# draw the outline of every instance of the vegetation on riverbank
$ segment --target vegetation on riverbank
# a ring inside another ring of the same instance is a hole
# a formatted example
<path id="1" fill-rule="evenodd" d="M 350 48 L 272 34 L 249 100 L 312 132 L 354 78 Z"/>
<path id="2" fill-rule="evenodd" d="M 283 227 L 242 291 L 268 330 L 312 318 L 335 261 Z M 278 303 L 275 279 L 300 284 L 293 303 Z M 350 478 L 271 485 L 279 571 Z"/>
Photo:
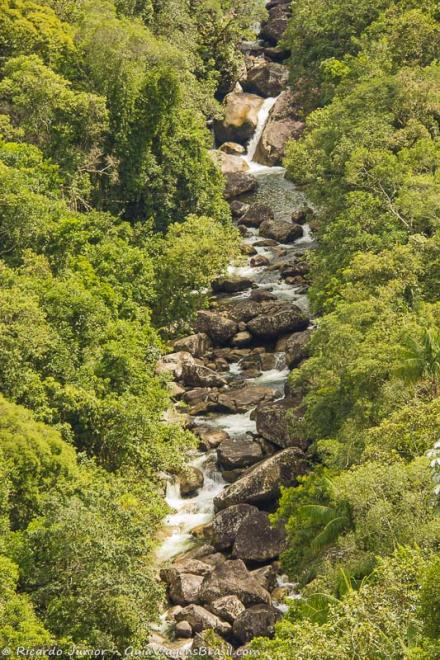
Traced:
<path id="1" fill-rule="evenodd" d="M 440 544 L 439 485 L 436 444 L 440 439 L 440 350 L 439 191 L 440 7 L 437 2 L 319 2 L 293 1 L 293 14 L 287 40 L 292 50 L 292 76 L 310 106 L 324 105 L 308 115 L 305 135 L 301 141 L 290 144 L 286 162 L 290 178 L 304 188 L 318 210 L 317 231 L 320 246 L 314 257 L 311 299 L 319 320 L 309 360 L 291 375 L 292 386 L 305 387 L 307 411 L 295 431 L 311 439 L 315 467 L 299 488 L 284 491 L 277 516 L 287 521 L 290 543 L 283 560 L 290 577 L 299 582 L 302 598 L 292 604 L 273 641 L 261 640 L 253 642 L 264 658 L 436 658 L 440 657 L 440 592 L 438 555 Z"/>

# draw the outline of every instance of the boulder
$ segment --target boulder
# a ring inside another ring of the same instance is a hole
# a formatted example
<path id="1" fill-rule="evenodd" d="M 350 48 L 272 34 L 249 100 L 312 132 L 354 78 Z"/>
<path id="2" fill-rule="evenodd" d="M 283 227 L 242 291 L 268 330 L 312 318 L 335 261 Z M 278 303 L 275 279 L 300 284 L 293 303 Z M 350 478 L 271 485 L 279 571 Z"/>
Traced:
<path id="1" fill-rule="evenodd" d="M 302 408 L 298 405 L 298 401 L 287 398 L 280 401 L 259 406 L 255 413 L 257 433 L 267 440 L 278 446 L 283 448 L 292 447 L 299 447 L 304 450 L 309 443 L 302 438 L 293 438 L 289 430 L 288 413 L 299 417 L 302 413 Z"/>
<path id="2" fill-rule="evenodd" d="M 270 262 L 269 258 L 264 255 L 256 255 L 250 259 L 250 266 L 256 268 L 268 266 Z"/>
<path id="3" fill-rule="evenodd" d="M 217 313 L 203 310 L 198 312 L 198 313 L 195 325 L 197 330 L 201 332 L 205 332 L 215 343 L 222 344 L 226 344 L 233 336 L 237 334 L 238 328 L 237 323 Z"/>
<path id="4" fill-rule="evenodd" d="M 244 563 L 240 560 L 229 560 L 216 567 L 212 574 L 204 578 L 201 590 L 199 596 L 201 603 L 210 604 L 222 597 L 236 595 L 246 608 L 253 605 L 262 603 L 271 604 L 270 594 L 251 576 Z"/>
<path id="5" fill-rule="evenodd" d="M 225 199 L 230 200 L 240 196 L 245 193 L 252 192 L 256 190 L 258 186 L 258 182 L 255 176 L 246 172 L 232 172 L 224 174 L 226 180 L 224 194 Z"/>
<path id="6" fill-rule="evenodd" d="M 246 214 L 250 207 L 250 205 L 238 200 L 233 200 L 230 204 L 230 209 L 233 217 L 236 218 L 240 218 L 244 215 Z"/>
<path id="7" fill-rule="evenodd" d="M 243 643 L 247 643 L 255 637 L 273 637 L 275 624 L 282 616 L 280 611 L 271 605 L 265 604 L 258 604 L 247 609 L 233 622 L 233 635 Z"/>
<path id="8" fill-rule="evenodd" d="M 251 571 L 251 574 L 267 591 L 272 592 L 276 588 L 277 584 L 277 580 L 278 574 L 276 569 L 274 565 L 270 564 L 271 565 L 264 566 L 255 570 Z"/>
<path id="9" fill-rule="evenodd" d="M 257 511 L 256 507 L 246 504 L 238 504 L 225 509 L 216 515 L 209 527 L 209 535 L 213 546 L 218 550 L 225 550 L 233 546 L 237 532 L 244 520 L 253 512 Z"/>
<path id="10" fill-rule="evenodd" d="M 204 481 L 204 477 L 202 472 L 198 469 L 192 466 L 188 466 L 183 474 L 179 476 L 180 493 L 182 497 L 193 496 L 199 489 L 203 487 Z"/>
<path id="11" fill-rule="evenodd" d="M 246 256 L 253 256 L 257 254 L 258 254 L 256 248 L 255 248 L 251 245 L 244 243 L 243 242 L 240 246 L 240 253 Z"/>
<path id="12" fill-rule="evenodd" d="M 214 371 L 204 366 L 196 364 L 185 364 L 182 373 L 182 379 L 186 386 L 195 387 L 207 388 L 216 387 L 223 387 L 226 383 L 225 379 L 220 376 Z"/>
<path id="13" fill-rule="evenodd" d="M 280 273 L 282 278 L 297 276 L 303 276 L 308 274 L 310 270 L 310 266 L 307 259 L 303 256 L 298 256 L 282 264 L 280 267 Z"/>
<path id="14" fill-rule="evenodd" d="M 214 505 L 216 512 L 240 504 L 257 504 L 273 502 L 279 496 L 281 486 L 296 486 L 298 476 L 305 474 L 307 466 L 303 452 L 296 447 L 291 447 L 269 457 L 250 469 L 238 480 L 223 490 L 214 500 Z"/>
<path id="15" fill-rule="evenodd" d="M 288 338 L 285 349 L 286 355 L 286 360 L 289 368 L 292 369 L 296 367 L 305 359 L 309 356 L 309 344 L 312 333 L 311 329 L 295 333 Z"/>
<path id="16" fill-rule="evenodd" d="M 271 526 L 268 514 L 263 511 L 254 511 L 242 522 L 236 536 L 233 548 L 233 556 L 241 559 L 246 562 L 264 562 L 276 559 L 286 547 L 286 536 L 284 530 L 281 526 Z"/>
<path id="17" fill-rule="evenodd" d="M 287 50 L 279 46 L 271 46 L 269 47 L 265 47 L 263 52 L 265 57 L 275 62 L 284 62 L 290 56 L 291 52 L 290 50 Z"/>
<path id="18" fill-rule="evenodd" d="M 263 289 L 255 289 L 251 291 L 250 297 L 252 301 L 260 302 L 267 301 L 273 301 L 277 300 L 277 296 L 267 290 Z"/>
<path id="19" fill-rule="evenodd" d="M 285 148 L 289 140 L 295 140 L 301 137 L 304 130 L 305 124 L 299 117 L 293 93 L 290 90 L 282 92 L 272 108 L 258 144 L 254 157 L 255 161 L 265 165 L 272 166 L 281 164 L 285 154 Z"/>
<path id="20" fill-rule="evenodd" d="M 246 323 L 263 312 L 259 302 L 251 298 L 249 299 L 241 300 L 237 302 L 235 301 L 227 306 L 227 312 L 231 319 L 239 323 L 242 322 Z"/>
<path id="21" fill-rule="evenodd" d="M 299 331 L 306 329 L 310 321 L 298 306 L 294 305 L 288 304 L 280 307 L 273 306 L 273 312 L 268 306 L 266 312 L 251 319 L 248 323 L 248 330 L 256 337 L 266 339 L 273 339 L 282 335 L 296 330 Z"/>
<path id="22" fill-rule="evenodd" d="M 238 276 L 229 275 L 216 278 L 211 285 L 213 290 L 217 293 L 234 293 L 238 292 L 243 291 L 252 287 L 254 283 L 252 279 L 246 277 L 242 277 Z"/>
<path id="23" fill-rule="evenodd" d="M 193 366 L 194 362 L 193 356 L 188 351 L 181 351 L 163 356 L 156 364 L 155 373 L 158 375 L 167 374 L 177 379 L 181 378 L 184 365 L 188 364 Z"/>
<path id="24" fill-rule="evenodd" d="M 265 220 L 274 220 L 274 214 L 270 206 L 260 203 L 256 203 L 251 205 L 244 215 L 241 217 L 240 222 L 242 224 L 249 227 L 259 227 Z"/>
<path id="25" fill-rule="evenodd" d="M 180 573 L 188 573 L 201 576 L 204 576 L 213 571 L 212 566 L 207 563 L 196 556 L 187 556 L 179 559 L 169 568 L 162 569 L 160 573 L 161 578 L 166 582 L 168 582 L 168 572 L 176 570 Z M 213 550 L 212 546 L 205 546 L 211 548 L 210 552 L 214 551 Z"/>
<path id="26" fill-rule="evenodd" d="M 211 611 L 220 618 L 231 623 L 241 614 L 246 610 L 244 606 L 237 596 L 232 595 L 230 596 L 225 596 L 214 601 L 209 606 Z"/>
<path id="27" fill-rule="evenodd" d="M 203 576 L 180 572 L 174 568 L 169 571 L 167 580 L 166 581 L 168 585 L 168 596 L 171 602 L 180 605 L 184 605 L 198 601 L 199 594 L 204 578 Z"/>
<path id="28" fill-rule="evenodd" d="M 223 658 L 226 660 L 230 657 L 231 649 L 230 644 L 219 636 L 216 632 L 211 629 L 209 629 L 195 635 L 191 648 L 190 656 L 186 652 L 183 657 L 203 657 L 204 660 L 219 660 L 219 658 Z M 176 650 L 173 648 L 174 657 L 179 657 L 179 655 L 176 656 Z"/>
<path id="29" fill-rule="evenodd" d="M 289 244 L 302 237 L 304 232 L 302 227 L 303 226 L 284 221 L 266 220 L 260 226 L 260 235 L 264 237 L 278 241 L 280 243 Z"/>
<path id="30" fill-rule="evenodd" d="M 212 342 L 206 333 L 197 333 L 192 335 L 182 338 L 174 342 L 174 349 L 177 351 L 182 351 L 190 353 L 194 357 L 199 358 L 206 354 L 212 347 Z"/>
<path id="31" fill-rule="evenodd" d="M 195 604 L 191 604 L 181 610 L 176 616 L 176 621 L 186 621 L 191 626 L 193 633 L 199 633 L 205 630 L 211 629 L 221 634 L 227 633 L 231 628 L 230 624 L 222 620 L 217 616 L 200 605 Z"/>
<path id="32" fill-rule="evenodd" d="M 193 631 L 191 625 L 186 621 L 178 621 L 180 622 L 176 623 L 175 630 L 175 634 L 176 638 L 186 639 L 187 638 L 191 638 L 193 635 Z"/>
<path id="33" fill-rule="evenodd" d="M 217 450 L 218 462 L 222 468 L 229 470 L 239 468 L 248 467 L 262 460 L 263 456 L 261 446 L 256 442 L 247 436 L 243 436 L 235 438 L 230 438 L 221 443 Z"/>
<path id="34" fill-rule="evenodd" d="M 247 331 L 242 331 L 238 333 L 233 337 L 231 341 L 231 345 L 235 347 L 243 347 L 247 346 L 252 343 L 253 337 L 251 333 Z"/>
<path id="35" fill-rule="evenodd" d="M 248 172 L 250 168 L 248 162 L 240 156 L 225 153 L 219 150 L 212 150 L 209 152 L 211 157 L 220 169 L 223 174 L 227 174 L 239 172 Z"/>
<path id="36" fill-rule="evenodd" d="M 219 147 L 219 151 L 220 151 L 226 154 L 239 156 L 245 154 L 246 150 L 244 146 L 234 142 L 225 142 Z"/>
<path id="37" fill-rule="evenodd" d="M 245 91 L 257 94 L 266 98 L 278 96 L 287 85 L 289 74 L 288 69 L 285 65 L 271 61 L 258 57 L 249 57 L 247 60 L 247 76 L 242 85 Z"/>
<path id="38" fill-rule="evenodd" d="M 270 388 L 250 384 L 241 388 L 233 389 L 229 389 L 223 393 L 219 393 L 217 399 L 218 409 L 224 412 L 239 413 L 245 412 L 264 401 L 271 401 L 277 396 L 277 392 Z"/>
<path id="39" fill-rule="evenodd" d="M 300 224 L 305 224 L 309 222 L 313 218 L 314 212 L 310 207 L 306 206 L 296 210 L 292 212 L 291 218 L 292 222 Z"/>
<path id="40" fill-rule="evenodd" d="M 203 451 L 208 451 L 217 447 L 224 441 L 230 437 L 225 431 L 216 429 L 206 426 L 197 426 L 192 429 L 193 433 L 199 438 L 199 448 Z"/>
<path id="41" fill-rule="evenodd" d="M 272 45 L 276 46 L 281 41 L 289 23 L 289 10 L 287 6 L 283 4 L 272 7 L 269 11 L 269 18 L 263 23 L 261 28 L 260 37 Z"/>
<path id="42" fill-rule="evenodd" d="M 235 90 L 225 97 L 224 104 L 224 119 L 219 119 L 214 121 L 214 131 L 217 144 L 221 144 L 225 142 L 234 142 L 245 145 L 253 135 L 257 126 L 259 111 L 264 101 L 264 99 L 257 95 Z"/>

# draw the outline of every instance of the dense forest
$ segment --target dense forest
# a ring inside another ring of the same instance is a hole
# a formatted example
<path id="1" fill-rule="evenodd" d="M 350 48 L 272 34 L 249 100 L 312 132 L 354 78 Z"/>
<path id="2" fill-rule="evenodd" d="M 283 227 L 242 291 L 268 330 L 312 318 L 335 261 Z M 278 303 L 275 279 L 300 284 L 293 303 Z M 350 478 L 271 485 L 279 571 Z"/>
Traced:
<path id="1" fill-rule="evenodd" d="M 167 510 L 163 474 L 179 474 L 197 440 L 191 431 L 168 418 L 172 395 L 165 376 L 157 373 L 157 360 L 169 350 L 170 339 L 189 332 L 195 313 L 208 304 L 210 283 L 240 254 L 240 237 L 224 195 L 224 177 L 211 156 L 210 122 L 222 116 L 222 100 L 233 89 L 244 62 L 239 42 L 255 38 L 255 25 L 265 18 L 264 2 L 253 0 L 0 0 L 0 647 L 100 648 L 115 656 L 129 646 L 145 647 L 165 597 L 155 566 L 156 539 Z M 288 546 L 281 556 L 283 568 L 300 589 L 271 638 L 255 638 L 248 649 L 263 659 L 440 659 L 440 180 L 440 4 L 434 0 L 292 0 L 292 14 L 281 45 L 289 52 L 290 85 L 305 133 L 289 143 L 284 162 L 289 180 L 305 193 L 314 210 L 313 231 L 319 245 L 310 258 L 310 298 L 316 323 L 306 360 L 289 374 L 289 388 L 300 393 L 304 414 L 289 411 L 290 433 L 306 445 L 309 470 L 297 486 L 284 488 L 272 523 L 286 525 Z"/>

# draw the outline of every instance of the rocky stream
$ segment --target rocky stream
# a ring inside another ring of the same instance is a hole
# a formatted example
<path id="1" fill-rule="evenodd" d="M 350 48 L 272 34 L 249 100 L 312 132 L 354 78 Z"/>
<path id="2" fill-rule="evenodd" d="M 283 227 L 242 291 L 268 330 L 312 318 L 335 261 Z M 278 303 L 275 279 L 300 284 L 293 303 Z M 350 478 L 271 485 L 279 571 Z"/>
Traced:
<path id="1" fill-rule="evenodd" d="M 173 352 L 160 360 L 157 371 L 171 375 L 173 399 L 186 403 L 191 428 L 199 440 L 199 450 L 188 458 L 188 472 L 168 483 L 166 498 L 172 511 L 165 521 L 163 540 L 158 552 L 161 579 L 167 586 L 169 605 L 160 627 L 151 639 L 151 648 L 187 651 L 214 645 L 239 658 L 254 636 L 270 636 L 285 607 L 284 600 L 295 595 L 295 588 L 282 573 L 278 557 L 287 543 L 282 525 L 272 526 L 269 517 L 275 509 L 281 486 L 292 486 L 307 469 L 306 443 L 292 436 L 286 414 L 302 417 L 301 394 L 288 385 L 289 372 L 307 358 L 307 345 L 312 331 L 307 298 L 308 274 L 307 253 L 314 245 L 308 222 L 313 214 L 304 197 L 286 178 L 281 164 L 286 140 L 298 137 L 304 127 L 296 115 L 291 92 L 286 90 L 288 73 L 284 62 L 289 55 L 278 44 L 288 21 L 289 1 L 273 0 L 268 5 L 269 15 L 256 42 L 242 44 L 247 70 L 239 84 L 224 100 L 225 118 L 214 125 L 217 149 L 212 151 L 227 179 L 226 194 L 235 220 L 243 237 L 242 250 L 244 264 L 230 267 L 227 274 L 212 282 L 213 294 L 211 309 L 198 312 L 193 334 L 175 342 Z"/>

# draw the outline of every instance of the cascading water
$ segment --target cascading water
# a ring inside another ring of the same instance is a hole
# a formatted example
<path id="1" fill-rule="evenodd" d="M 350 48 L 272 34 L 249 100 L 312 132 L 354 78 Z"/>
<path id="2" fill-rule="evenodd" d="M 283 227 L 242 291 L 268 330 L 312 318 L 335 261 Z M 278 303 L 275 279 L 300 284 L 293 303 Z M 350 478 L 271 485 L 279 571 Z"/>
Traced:
<path id="1" fill-rule="evenodd" d="M 265 99 L 259 111 L 256 130 L 248 145 L 246 155 L 243 157 L 249 165 L 251 170 L 257 170 L 263 167 L 253 160 L 271 111 L 273 107 L 278 99 L 278 97 L 270 97 Z"/>

